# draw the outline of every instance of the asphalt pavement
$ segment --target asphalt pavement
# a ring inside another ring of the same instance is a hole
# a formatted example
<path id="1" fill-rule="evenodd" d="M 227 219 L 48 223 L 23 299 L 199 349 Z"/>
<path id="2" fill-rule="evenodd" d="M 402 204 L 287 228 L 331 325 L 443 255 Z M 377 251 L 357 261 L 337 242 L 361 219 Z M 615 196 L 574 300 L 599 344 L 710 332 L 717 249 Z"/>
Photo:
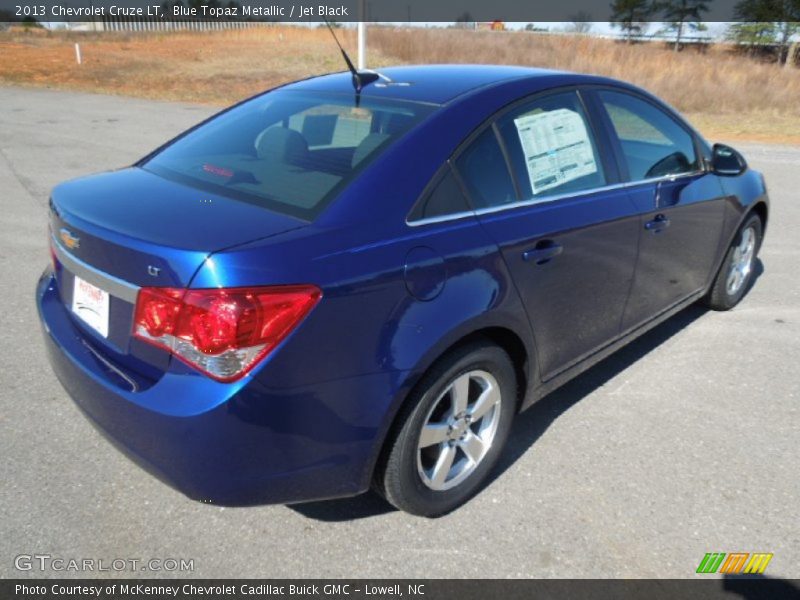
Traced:
<path id="1" fill-rule="evenodd" d="M 50 188 L 61 180 L 126 165 L 213 111 L 207 107 L 39 89 L 0 88 L 0 285 L 2 305 L 0 391 L 0 577 L 91 576 L 92 572 L 25 569 L 28 555 L 101 561 L 164 559 L 193 560 L 193 572 L 106 570 L 99 576 L 299 577 L 691 577 L 706 552 L 773 552 L 766 576 L 800 578 L 800 382 L 800 236 L 800 147 L 735 144 L 766 177 L 774 205 L 755 284 L 738 308 L 725 314 L 690 308 L 554 393 L 518 418 L 507 451 L 491 483 L 469 505 L 434 521 L 396 512 L 374 495 L 305 505 L 222 508 L 192 502 L 133 465 L 100 437 L 69 400 L 46 362 L 33 296 L 36 280 L 47 262 L 46 205 Z"/>

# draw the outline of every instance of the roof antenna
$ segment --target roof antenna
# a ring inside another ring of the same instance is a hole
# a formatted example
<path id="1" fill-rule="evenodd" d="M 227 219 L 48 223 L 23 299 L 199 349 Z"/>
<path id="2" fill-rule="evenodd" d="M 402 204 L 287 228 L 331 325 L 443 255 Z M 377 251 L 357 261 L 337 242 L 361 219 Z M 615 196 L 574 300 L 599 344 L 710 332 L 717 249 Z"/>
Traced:
<path id="1" fill-rule="evenodd" d="M 380 75 L 373 71 L 358 71 L 353 64 L 350 58 L 340 43 L 329 21 L 326 19 L 324 20 L 336 43 L 352 76 L 352 83 L 357 95 L 357 104 L 360 99 L 360 94 L 363 88 L 373 82 L 379 79 Z"/>

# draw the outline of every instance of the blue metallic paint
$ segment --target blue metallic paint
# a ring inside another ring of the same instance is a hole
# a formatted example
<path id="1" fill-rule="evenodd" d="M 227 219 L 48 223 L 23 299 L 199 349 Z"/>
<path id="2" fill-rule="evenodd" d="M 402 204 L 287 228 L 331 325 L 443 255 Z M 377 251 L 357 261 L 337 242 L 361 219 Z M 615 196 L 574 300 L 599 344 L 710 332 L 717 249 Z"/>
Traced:
<path id="1" fill-rule="evenodd" d="M 542 379 L 548 379 L 591 353 L 598 347 L 619 334 L 620 323 L 633 278 L 639 232 L 639 219 L 625 190 L 620 188 L 612 191 L 581 194 L 566 200 L 482 216 L 482 222 L 500 247 L 519 291 L 525 302 L 539 348 L 537 359 Z M 564 248 L 563 253 L 545 264 L 536 264 L 524 259 L 523 254 L 540 243 L 551 240 Z"/>
<path id="2" fill-rule="evenodd" d="M 611 86 L 643 93 L 630 86 L 602 78 L 515 68 L 440 67 L 389 69 L 387 75 L 412 87 L 369 86 L 363 94 L 445 104 L 371 164 L 314 222 L 309 223 L 185 187 L 133 168 L 63 184 L 53 191 L 51 229 L 66 227 L 83 239 L 74 257 L 137 285 L 189 285 L 193 288 L 312 283 L 323 289 L 324 299 L 298 328 L 247 377 L 230 385 L 212 381 L 161 351 L 124 336 L 130 330 L 132 305 L 113 298 L 111 340 L 101 339 L 69 315 L 71 276 L 47 270 L 38 284 L 37 297 L 51 363 L 63 385 L 94 424 L 140 464 L 193 498 L 226 504 L 282 502 L 357 494 L 368 487 L 373 468 L 398 409 L 421 376 L 447 349 L 479 331 L 505 332 L 523 346 L 526 356 L 516 356 L 527 382 L 519 404 L 526 406 L 698 296 L 707 288 L 737 227 L 755 202 L 767 202 L 762 178 L 752 171 L 731 179 L 707 174 L 677 191 L 668 208 L 688 229 L 677 237 L 647 237 L 642 226 L 655 207 L 650 191 L 622 188 L 541 205 L 411 227 L 404 221 L 413 203 L 444 162 L 491 115 L 524 96 L 564 86 Z M 689 257 L 691 274 L 675 263 L 656 273 L 665 246 L 678 249 L 707 227 L 718 227 L 718 239 L 703 242 L 703 265 Z M 566 251 L 550 264 L 535 266 L 522 261 L 521 252 L 541 238 L 554 236 L 564 240 Z M 291 88 L 352 94 L 348 74 L 338 74 L 296 83 Z M 644 310 L 647 293 L 672 272 L 689 278 L 679 292 Z M 720 199 L 697 214 L 690 205 L 710 188 Z M 162 269 L 156 281 L 146 273 L 148 264 Z"/>
<path id="3" fill-rule="evenodd" d="M 622 329 L 630 330 L 681 299 L 706 287 L 708 283 L 708 275 L 718 253 L 724 219 L 723 190 L 716 175 L 705 173 L 673 181 L 646 184 L 634 187 L 629 192 L 641 217 L 639 225 L 641 233 L 635 281 L 626 305 Z M 669 226 L 662 230 L 645 228 L 647 223 L 662 216 L 669 220 Z"/>

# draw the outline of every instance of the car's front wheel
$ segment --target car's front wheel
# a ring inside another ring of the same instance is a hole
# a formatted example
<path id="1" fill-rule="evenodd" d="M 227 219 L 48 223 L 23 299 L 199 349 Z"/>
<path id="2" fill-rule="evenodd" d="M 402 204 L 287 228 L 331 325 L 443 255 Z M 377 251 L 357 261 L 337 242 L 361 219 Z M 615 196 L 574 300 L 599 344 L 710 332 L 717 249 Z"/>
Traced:
<path id="1" fill-rule="evenodd" d="M 752 281 L 756 257 L 761 245 L 763 228 L 759 215 L 751 215 L 744 223 L 737 234 L 728 250 L 727 254 L 708 295 L 705 299 L 705 304 L 711 309 L 724 311 L 733 308 L 742 298 Z"/>
<path id="2" fill-rule="evenodd" d="M 490 343 L 466 345 L 441 358 L 421 380 L 398 419 L 399 425 L 390 437 L 376 476 L 377 489 L 397 508 L 416 515 L 437 516 L 453 510 L 475 494 L 495 464 L 506 441 L 517 405 L 517 382 L 513 365 L 505 351 Z"/>

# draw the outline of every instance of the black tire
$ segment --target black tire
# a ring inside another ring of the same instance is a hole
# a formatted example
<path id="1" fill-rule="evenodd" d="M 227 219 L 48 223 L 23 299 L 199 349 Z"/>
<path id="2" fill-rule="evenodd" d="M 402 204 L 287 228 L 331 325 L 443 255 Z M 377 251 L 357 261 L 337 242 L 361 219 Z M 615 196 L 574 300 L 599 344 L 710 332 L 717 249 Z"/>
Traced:
<path id="1" fill-rule="evenodd" d="M 449 353 L 436 362 L 422 378 L 398 416 L 396 428 L 389 435 L 375 474 L 375 487 L 389 502 L 399 509 L 415 515 L 433 517 L 447 513 L 461 505 L 476 493 L 496 463 L 508 436 L 514 415 L 518 408 L 518 390 L 514 366 L 505 351 L 487 341 L 468 344 Z M 476 409 L 474 422 L 468 421 L 469 409 L 461 412 L 461 422 L 454 415 L 456 380 L 465 381 L 469 407 L 476 408 L 478 399 L 488 389 L 499 389 L 499 400 L 492 396 L 497 413 L 490 411 L 480 418 Z M 461 481 L 455 476 L 440 484 L 435 482 L 423 465 L 425 460 L 432 460 L 436 465 L 435 455 L 446 451 L 454 453 L 453 467 L 441 472 L 454 473 L 462 464 Z M 462 436 L 435 443 L 421 451 L 419 447 L 423 426 L 434 421 L 456 423 L 447 428 L 448 436 Z M 489 444 L 482 443 L 477 447 L 484 448 L 482 458 L 471 462 L 464 447 L 469 436 L 488 437 L 487 431 L 495 431 Z M 431 485 L 451 485 L 450 489 L 433 489 Z"/>
<path id="2" fill-rule="evenodd" d="M 751 215 L 743 224 L 735 236 L 709 292 L 702 302 L 709 308 L 719 311 L 729 310 L 738 304 L 753 282 L 753 272 L 757 255 L 762 241 L 763 228 L 759 215 Z M 742 242 L 748 230 L 752 231 L 755 237 L 752 255 L 747 273 L 740 285 L 734 290 L 730 289 L 728 283 L 734 263 L 737 259 L 737 250 Z"/>

